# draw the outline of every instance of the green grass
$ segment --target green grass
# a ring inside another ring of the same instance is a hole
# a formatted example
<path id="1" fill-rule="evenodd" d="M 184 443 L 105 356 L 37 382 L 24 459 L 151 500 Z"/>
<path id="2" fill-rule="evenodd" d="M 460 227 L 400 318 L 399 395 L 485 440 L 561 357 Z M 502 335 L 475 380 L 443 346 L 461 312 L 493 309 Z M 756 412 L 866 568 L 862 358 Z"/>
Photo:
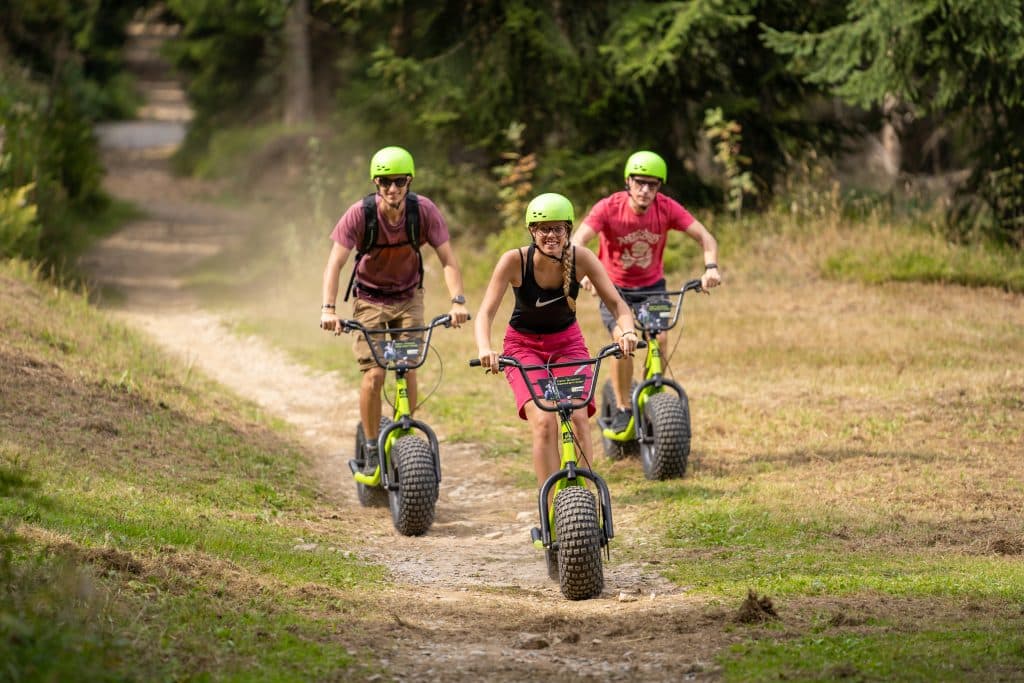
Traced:
<path id="1" fill-rule="evenodd" d="M 1011 601 L 1020 596 L 1021 586 L 1020 572 L 1014 559 L 945 557 L 940 553 L 910 553 L 894 557 L 892 553 L 853 553 L 841 545 L 825 544 L 818 550 L 729 548 L 718 551 L 705 551 L 692 560 L 673 561 L 666 575 L 682 585 L 721 595 L 741 595 L 749 588 L 776 597 L 811 596 L 846 596 L 872 592 L 905 597 L 965 597 Z"/>
<path id="2" fill-rule="evenodd" d="M 75 562 L 59 555 L 32 552 L 7 566 L 4 573 L 18 589 L 4 592 L 0 646 L 6 680 L 93 680 L 261 680 L 296 681 L 364 676 L 358 657 L 348 652 L 335 637 L 337 619 L 345 619 L 345 610 L 336 606 L 328 608 L 281 593 L 234 594 L 231 581 L 185 575 L 142 576 Z"/>
<path id="3" fill-rule="evenodd" d="M 1 367 L 5 389 L 0 404 L 0 677 L 6 680 L 299 680 L 364 677 L 369 661 L 356 653 L 365 639 L 337 633 L 338 618 L 360 625 L 373 618 L 359 593 L 383 584 L 384 569 L 359 558 L 350 525 L 323 524 L 324 508 L 304 458 L 285 428 L 259 418 L 261 411 L 172 362 L 128 330 L 90 308 L 84 296 L 42 284 L 25 263 L 0 264 Z"/>
<path id="4" fill-rule="evenodd" d="M 842 279 L 854 279 L 873 284 L 888 282 L 915 282 L 953 284 L 974 287 L 994 287 L 1017 293 L 1024 292 L 1024 255 L 1019 251 L 1004 249 L 951 245 L 940 238 L 911 234 L 893 244 L 887 244 L 882 247 L 866 245 L 840 248 L 822 262 L 822 272 L 827 276 Z"/>
<path id="5" fill-rule="evenodd" d="M 612 558 L 651 565 L 695 599 L 730 607 L 751 589 L 772 597 L 780 616 L 761 625 L 734 624 L 705 631 L 729 644 L 715 655 L 725 680 L 1009 680 L 1024 668 L 1021 618 L 1023 526 L 1016 512 L 1024 492 L 1024 378 L 1018 254 L 947 245 L 927 231 L 865 217 L 860 224 L 829 215 L 812 222 L 773 215 L 735 221 L 707 220 L 721 242 L 725 288 L 688 302 L 672 370 L 690 395 L 694 435 L 690 469 L 685 480 L 647 482 L 635 460 L 595 463 L 611 487 L 617 523 Z M 0 500 L 0 514 L 25 526 L 20 545 L 4 542 L 7 576 L 25 576 L 39 568 L 45 585 L 64 586 L 68 557 L 95 597 L 74 604 L 72 588 L 37 604 L 28 588 L 7 595 L 32 646 L 10 652 L 24 661 L 45 646 L 72 653 L 99 678 L 108 670 L 143 679 L 184 677 L 207 670 L 215 680 L 360 678 L 370 667 L 331 625 L 338 619 L 367 630 L 372 619 L 358 589 L 383 585 L 384 572 L 339 549 L 355 546 L 347 531 L 317 522 L 318 496 L 282 427 L 159 355 L 129 332 L 90 311 L 78 295 L 27 284 L 31 308 L 5 308 L 3 347 L 61 367 L 70 388 L 66 401 L 30 405 L 38 434 L 0 432 L 0 485 L 12 492 Z M 327 240 L 304 241 L 305 228 L 288 232 L 284 249 L 261 251 L 280 235 L 270 225 L 246 244 L 255 251 L 221 255 L 194 277 L 199 289 L 235 322 L 240 333 L 262 335 L 303 363 L 356 384 L 350 337 L 332 337 L 315 328 Z M 434 392 L 418 415 L 450 440 L 475 443 L 517 487 L 534 488 L 526 425 L 515 415 L 507 385 L 465 365 L 477 353 L 471 329 L 437 331 L 434 355 L 420 373 L 421 396 Z M 492 256 L 461 247 L 471 311 L 477 308 Z M 673 239 L 673 281 L 687 280 L 699 258 L 685 239 Z M 592 347 L 604 340 L 593 298 L 583 297 L 579 318 Z M 427 316 L 446 311 L 444 289 L 436 279 L 427 288 Z M 71 429 L 86 434 L 82 453 L 44 437 Z M 50 633 L 45 625 L 69 601 L 82 611 L 65 613 L 62 633 Z M 102 555 L 113 549 L 144 567 L 137 575 Z M 100 411 L 83 424 L 69 418 L 83 401 Z M 497 316 L 493 338 L 500 339 L 508 307 Z M 317 550 L 294 552 L 299 537 Z M 58 552 L 68 538 L 74 551 Z"/>
<path id="6" fill-rule="evenodd" d="M 734 647 L 724 669 L 724 680 L 751 681 L 801 680 L 806 681 L 837 680 L 866 681 L 959 681 L 1014 680 L 1019 673 L 1024 650 L 1024 635 L 1002 633 L 999 626 L 990 622 L 974 621 L 926 626 L 916 633 L 844 633 L 825 632 L 781 642 L 770 638 L 747 641 Z"/>

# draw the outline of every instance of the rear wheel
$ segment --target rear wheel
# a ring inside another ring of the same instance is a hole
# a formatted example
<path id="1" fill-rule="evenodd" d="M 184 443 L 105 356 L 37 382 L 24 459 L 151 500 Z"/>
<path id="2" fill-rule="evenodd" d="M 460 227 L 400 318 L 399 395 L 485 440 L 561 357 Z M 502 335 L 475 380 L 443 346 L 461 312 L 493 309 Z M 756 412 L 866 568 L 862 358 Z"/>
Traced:
<path id="1" fill-rule="evenodd" d="M 602 536 L 594 495 L 583 486 L 570 486 L 561 490 L 556 496 L 554 506 L 560 588 L 563 594 L 570 600 L 578 600 L 596 597 L 602 592 L 604 585 L 603 569 L 601 556 Z"/>
<path id="2" fill-rule="evenodd" d="M 645 477 L 650 480 L 659 480 L 684 476 L 690 451 L 691 431 L 688 402 L 685 392 L 678 395 L 670 390 L 652 395 L 647 399 L 644 410 L 644 441 L 641 445 L 641 459 Z"/>
<path id="3" fill-rule="evenodd" d="M 638 454 L 638 442 L 634 439 L 621 442 L 602 436 L 602 443 L 605 456 L 612 460 L 618 460 Z M 617 411 L 617 404 L 611 381 L 607 380 L 602 387 L 601 402 L 599 417 L 599 424 L 605 426 L 609 424 Z M 636 387 L 635 381 L 631 389 Z"/>
<path id="4" fill-rule="evenodd" d="M 403 535 L 413 536 L 425 534 L 433 522 L 439 486 L 435 468 L 434 458 L 428 443 L 420 437 L 413 435 L 406 435 L 395 440 L 391 450 L 391 456 L 394 462 L 396 490 L 388 491 L 393 522 L 396 529 Z"/>
<path id="5" fill-rule="evenodd" d="M 358 499 L 361 505 L 365 507 L 383 507 L 387 505 L 388 501 L 387 493 L 381 486 L 369 486 L 356 482 L 356 486 Z M 355 457 L 359 463 L 363 463 L 364 447 L 366 440 L 365 434 L 361 421 L 357 427 L 355 447 Z M 381 429 L 387 426 L 389 419 L 382 416 L 380 424 Z"/>

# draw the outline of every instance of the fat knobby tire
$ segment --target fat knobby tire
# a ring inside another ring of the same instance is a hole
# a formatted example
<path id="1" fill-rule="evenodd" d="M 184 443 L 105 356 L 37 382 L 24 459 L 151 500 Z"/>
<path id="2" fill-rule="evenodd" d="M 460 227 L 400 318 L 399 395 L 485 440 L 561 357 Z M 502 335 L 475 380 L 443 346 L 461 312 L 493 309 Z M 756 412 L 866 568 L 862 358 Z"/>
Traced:
<path id="1" fill-rule="evenodd" d="M 600 527 L 594 495 L 582 486 L 568 486 L 556 495 L 554 507 L 556 534 L 558 545 L 558 560 L 560 588 L 564 596 L 572 601 L 597 597 L 603 590 L 604 582 L 601 552 L 602 531 Z"/>
<path id="2" fill-rule="evenodd" d="M 395 440 L 391 450 L 391 455 L 394 461 L 398 489 L 393 491 L 389 491 L 390 505 L 394 527 L 403 535 L 412 536 L 422 535 L 428 530 L 434 519 L 436 502 L 438 495 L 438 486 L 433 457 L 429 444 L 423 439 L 414 435 L 407 435 Z"/>
<path id="3" fill-rule="evenodd" d="M 606 438 L 602 434 L 602 443 L 605 456 L 612 460 L 618 460 L 637 454 L 639 449 L 636 439 L 622 442 Z M 604 425 L 610 424 L 611 420 L 617 411 L 617 405 L 611 381 L 607 379 L 602 388 L 600 416 Z"/>
<path id="4" fill-rule="evenodd" d="M 650 396 L 645 405 L 645 442 L 641 448 L 641 459 L 645 477 L 650 480 L 662 480 L 685 475 L 690 448 L 691 434 L 688 400 L 685 394 L 679 395 L 669 390 Z"/>

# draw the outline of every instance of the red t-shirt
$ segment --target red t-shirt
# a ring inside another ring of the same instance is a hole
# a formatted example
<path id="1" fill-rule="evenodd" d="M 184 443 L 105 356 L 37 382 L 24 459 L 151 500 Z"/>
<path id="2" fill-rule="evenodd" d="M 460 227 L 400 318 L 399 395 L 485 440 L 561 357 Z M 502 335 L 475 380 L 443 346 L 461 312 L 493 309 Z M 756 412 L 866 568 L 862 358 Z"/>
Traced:
<path id="1" fill-rule="evenodd" d="M 682 205 L 659 192 L 645 213 L 638 215 L 630 208 L 628 192 L 620 191 L 602 199 L 593 207 L 584 222 L 599 234 L 599 247 L 598 256 L 615 285 L 628 288 L 642 288 L 653 284 L 664 277 L 663 254 L 669 230 L 686 231 L 695 219 Z"/>
<path id="2" fill-rule="evenodd" d="M 404 299 L 412 297 L 419 282 L 419 261 L 415 251 L 410 245 L 383 249 L 371 249 L 360 260 L 356 274 L 356 281 L 378 290 L 404 293 L 393 298 Z M 435 248 L 449 241 L 450 237 L 446 223 L 437 206 L 430 200 L 422 195 L 417 195 L 419 200 L 420 232 L 420 247 L 431 246 Z M 350 249 L 355 249 L 362 241 L 365 228 L 365 218 L 361 199 L 349 207 L 331 232 L 331 239 Z M 382 199 L 377 196 L 378 244 L 399 244 L 408 242 L 406 231 L 406 215 L 404 209 L 396 224 L 389 223 L 380 210 Z"/>

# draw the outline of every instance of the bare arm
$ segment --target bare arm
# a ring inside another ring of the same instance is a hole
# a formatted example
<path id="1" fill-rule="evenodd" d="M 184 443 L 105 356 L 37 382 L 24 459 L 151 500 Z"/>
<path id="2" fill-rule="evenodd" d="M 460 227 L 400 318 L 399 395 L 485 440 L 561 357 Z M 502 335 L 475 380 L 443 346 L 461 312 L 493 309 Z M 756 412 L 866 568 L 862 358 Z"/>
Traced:
<path id="1" fill-rule="evenodd" d="M 483 297 L 474 325 L 475 336 L 478 347 L 478 356 L 483 367 L 495 372 L 497 371 L 497 353 L 492 349 L 491 332 L 494 317 L 501 302 L 510 284 L 516 284 L 519 279 L 519 257 L 518 250 L 511 250 L 502 255 L 489 282 Z"/>
<path id="2" fill-rule="evenodd" d="M 584 222 L 579 225 L 571 239 L 571 244 L 578 247 L 588 248 L 587 245 L 598 233 L 588 223 Z M 584 276 L 580 281 L 581 286 L 593 295 L 595 290 L 590 277 Z"/>
<path id="3" fill-rule="evenodd" d="M 449 240 L 436 247 L 435 250 L 442 265 L 445 282 L 451 298 L 464 295 L 464 290 L 461 273 L 458 262 Z M 469 311 L 465 304 L 459 304 L 453 303 L 449 312 L 454 327 L 460 327 L 469 318 Z"/>
<path id="4" fill-rule="evenodd" d="M 329 308 L 325 306 L 336 306 L 339 287 L 339 276 L 352 251 L 338 242 L 334 242 L 325 267 L 322 284 L 322 299 L 321 328 L 325 330 L 336 330 L 338 319 L 336 308 Z"/>
<path id="5" fill-rule="evenodd" d="M 576 257 L 577 273 L 586 273 L 604 304 L 615 314 L 617 326 L 613 331 L 613 340 L 618 343 L 624 354 L 631 355 L 635 349 L 638 338 L 634 328 L 632 311 L 617 290 L 603 266 L 594 254 L 588 250 L 577 250 Z"/>
<path id="6" fill-rule="evenodd" d="M 703 252 L 704 264 L 714 264 L 715 268 L 707 268 L 701 278 L 703 290 L 707 290 L 721 284 L 721 277 L 717 267 L 718 251 L 717 241 L 714 237 L 700 221 L 695 220 L 684 232 L 700 244 Z"/>
<path id="7" fill-rule="evenodd" d="M 575 246 L 586 247 L 588 243 L 596 237 L 598 233 L 590 225 L 585 222 L 582 222 L 573 234 L 570 242 Z"/>

